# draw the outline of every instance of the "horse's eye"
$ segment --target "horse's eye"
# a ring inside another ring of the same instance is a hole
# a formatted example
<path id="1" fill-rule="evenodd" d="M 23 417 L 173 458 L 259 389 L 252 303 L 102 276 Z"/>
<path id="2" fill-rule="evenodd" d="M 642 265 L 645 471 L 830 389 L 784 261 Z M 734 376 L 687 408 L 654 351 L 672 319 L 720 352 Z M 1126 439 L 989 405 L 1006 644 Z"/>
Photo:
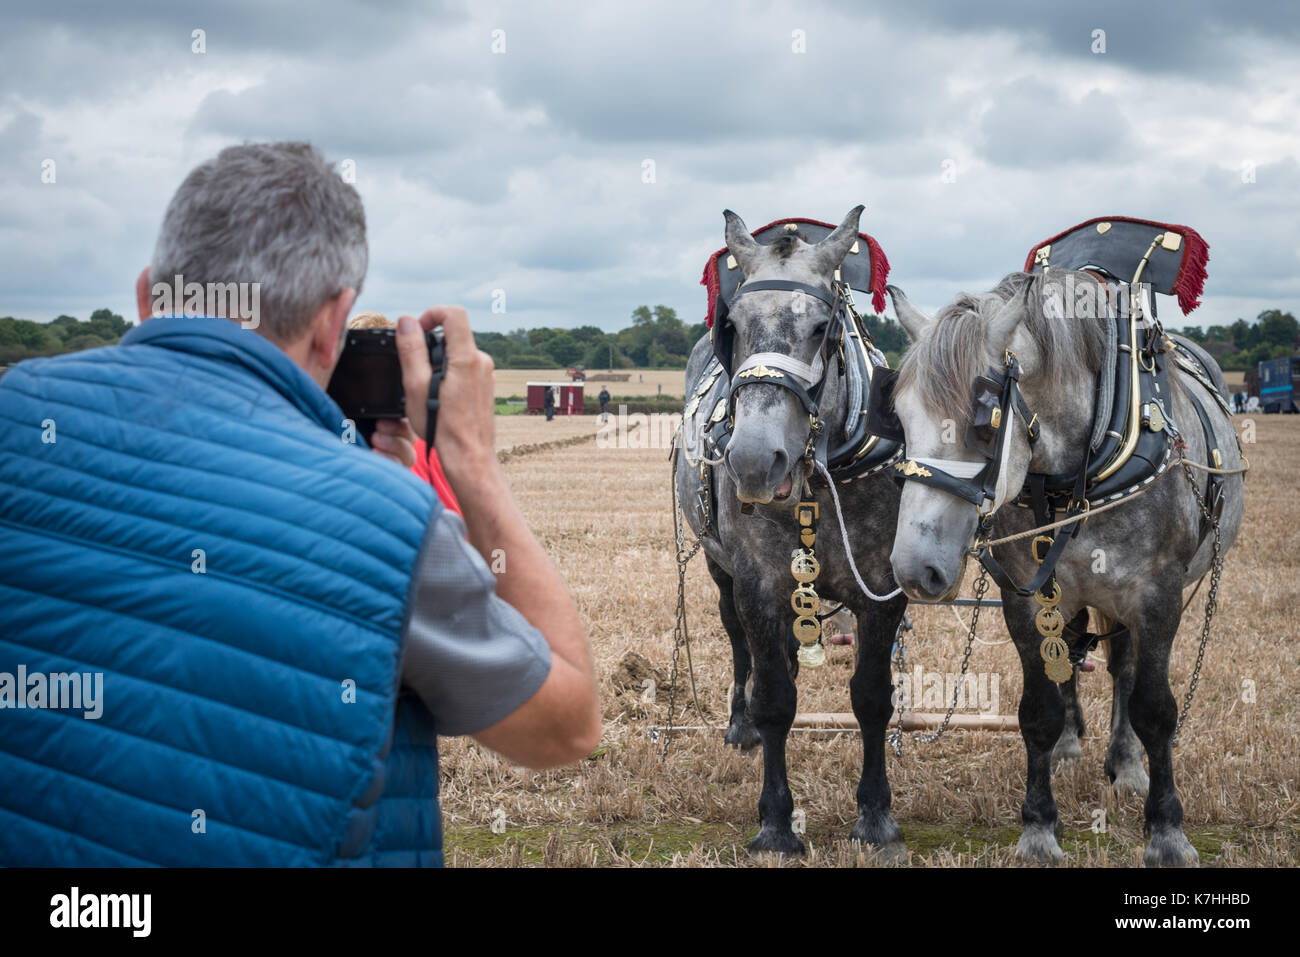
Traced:
<path id="1" fill-rule="evenodd" d="M 814 327 L 812 336 L 816 339 L 819 339 L 823 337 L 827 329 L 828 325 L 827 321 L 820 322 Z"/>

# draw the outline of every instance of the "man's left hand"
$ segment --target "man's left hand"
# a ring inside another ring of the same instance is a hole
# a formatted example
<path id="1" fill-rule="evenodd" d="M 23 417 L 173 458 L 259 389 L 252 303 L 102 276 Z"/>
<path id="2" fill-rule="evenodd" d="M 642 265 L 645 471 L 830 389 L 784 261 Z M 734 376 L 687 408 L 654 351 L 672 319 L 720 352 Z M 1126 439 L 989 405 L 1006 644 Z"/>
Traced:
<path id="1" fill-rule="evenodd" d="M 376 427 L 370 441 L 371 448 L 376 452 L 406 468 L 411 468 L 415 461 L 414 443 L 417 437 L 409 420 L 405 418 L 399 420 L 391 419 L 380 419 L 376 421 Z"/>

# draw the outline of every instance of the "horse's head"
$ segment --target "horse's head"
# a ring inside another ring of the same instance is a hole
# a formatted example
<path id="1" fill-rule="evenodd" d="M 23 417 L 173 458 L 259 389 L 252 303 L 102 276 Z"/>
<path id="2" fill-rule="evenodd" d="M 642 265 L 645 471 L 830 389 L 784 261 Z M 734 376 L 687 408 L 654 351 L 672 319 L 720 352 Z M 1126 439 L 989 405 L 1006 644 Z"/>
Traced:
<path id="1" fill-rule="evenodd" d="M 1053 347 L 1061 344 L 1061 324 L 1043 312 L 1035 278 L 1022 273 L 1008 276 L 990 294 L 959 296 L 932 320 L 908 302 L 900 289 L 888 287 L 899 320 L 913 343 L 903 359 L 893 394 L 894 408 L 905 435 L 907 458 L 896 467 L 905 479 L 891 560 L 896 580 L 912 598 L 931 601 L 950 598 L 960 585 L 965 561 L 982 521 L 1022 489 L 1033 453 L 1028 435 L 1041 425 L 1024 412 L 1046 398 L 1043 386 L 1056 366 Z"/>
<path id="2" fill-rule="evenodd" d="M 784 234 L 768 245 L 756 242 L 739 216 L 725 210 L 727 247 L 746 277 L 715 333 L 723 343 L 731 339 L 730 360 L 733 379 L 734 425 L 725 460 L 742 502 L 791 506 L 800 498 L 804 474 L 801 467 L 810 436 L 811 416 L 803 398 L 787 385 L 795 384 L 814 394 L 825 377 L 826 383 L 817 397 L 820 408 L 833 408 L 837 385 L 827 374 L 821 348 L 832 319 L 833 275 L 856 240 L 862 206 L 855 207 L 834 231 L 818 244 L 809 244 L 797 231 Z M 788 288 L 751 289 L 770 280 Z M 781 379 L 788 387 L 772 382 Z"/>

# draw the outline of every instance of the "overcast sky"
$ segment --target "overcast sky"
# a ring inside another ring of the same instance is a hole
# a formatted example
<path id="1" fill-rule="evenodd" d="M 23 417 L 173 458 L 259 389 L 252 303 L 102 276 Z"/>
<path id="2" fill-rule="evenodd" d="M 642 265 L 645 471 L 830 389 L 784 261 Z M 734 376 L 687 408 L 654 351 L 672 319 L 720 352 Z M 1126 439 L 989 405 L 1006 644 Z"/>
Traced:
<path id="1" fill-rule="evenodd" d="M 722 209 L 732 207 L 753 227 L 789 215 L 837 221 L 857 202 L 867 205 L 861 227 L 880 241 L 894 266 L 890 278 L 929 311 L 1021 267 L 1029 247 L 1077 222 L 1100 215 L 1130 215 L 1193 226 L 1211 246 L 1205 302 L 1188 322 L 1209 326 L 1278 306 L 1300 315 L 1300 4 L 1190 0 L 1177 3 L 914 2 L 895 4 L 637 2 L 563 3 L 353 2 L 318 0 L 296 12 L 264 0 L 224 3 L 219 12 L 175 1 L 5 3 L 0 28 L 0 314 L 44 320 L 106 306 L 134 319 L 133 281 L 150 258 L 163 210 L 185 173 L 226 145 L 247 140 L 308 139 L 334 161 L 353 160 L 368 219 L 371 267 L 357 308 L 399 314 L 439 302 L 462 302 L 478 328 L 500 330 L 539 325 L 623 327 L 637 304 L 667 303 L 689 322 L 703 318 L 703 261 L 722 244 Z M 1161 298 L 1162 319 L 1184 325 L 1173 299 Z M 506 314 L 490 312 L 494 289 L 505 290 Z M 57 181 L 42 183 L 42 163 L 52 158 Z M 206 53 L 193 52 L 195 30 L 202 30 Z"/>

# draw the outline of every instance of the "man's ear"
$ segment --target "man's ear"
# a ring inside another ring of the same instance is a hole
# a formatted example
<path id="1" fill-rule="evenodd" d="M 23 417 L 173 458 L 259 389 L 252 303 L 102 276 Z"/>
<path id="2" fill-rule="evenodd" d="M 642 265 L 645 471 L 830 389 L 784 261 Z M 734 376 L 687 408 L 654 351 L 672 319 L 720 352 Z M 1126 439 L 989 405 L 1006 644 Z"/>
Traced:
<path id="1" fill-rule="evenodd" d="M 347 288 L 327 304 L 318 318 L 313 330 L 312 359 L 318 367 L 331 373 L 341 351 L 344 326 L 357 296 L 356 289 Z"/>
<path id="2" fill-rule="evenodd" d="M 152 307 L 150 273 L 150 267 L 146 266 L 139 275 L 136 282 L 136 295 L 139 320 L 143 322 L 152 317 Z"/>

